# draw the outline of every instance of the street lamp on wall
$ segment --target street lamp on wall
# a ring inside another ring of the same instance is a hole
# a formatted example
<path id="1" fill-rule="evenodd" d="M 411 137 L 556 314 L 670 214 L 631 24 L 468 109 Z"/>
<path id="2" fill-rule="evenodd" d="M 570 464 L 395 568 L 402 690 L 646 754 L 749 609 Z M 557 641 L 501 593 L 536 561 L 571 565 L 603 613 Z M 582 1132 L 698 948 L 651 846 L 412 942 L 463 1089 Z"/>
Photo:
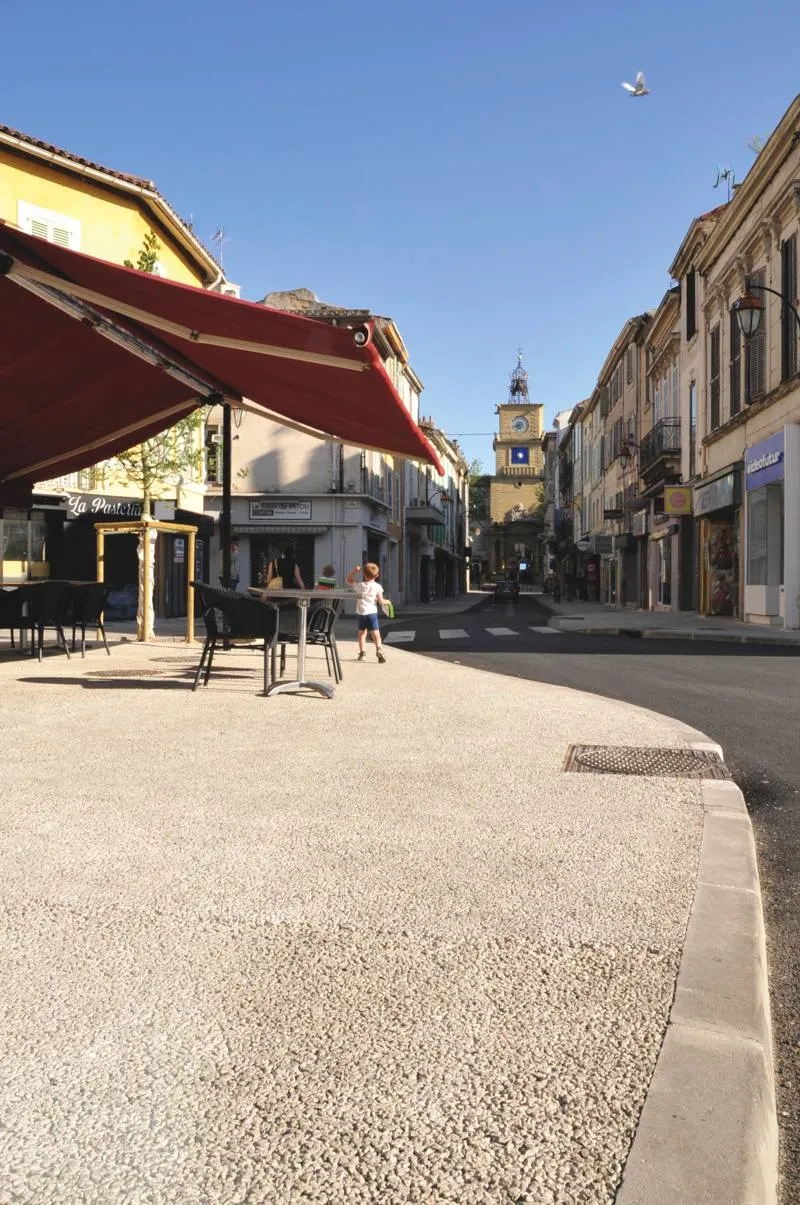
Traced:
<path id="1" fill-rule="evenodd" d="M 622 444 L 618 456 L 623 474 L 627 471 L 634 454 L 634 449 L 639 449 L 639 444 L 631 439 L 626 439 Z"/>
<path id="2" fill-rule="evenodd" d="M 800 314 L 794 304 L 782 293 L 767 286 L 748 282 L 745 294 L 734 303 L 733 307 L 741 333 L 747 340 L 757 333 L 765 306 L 763 300 L 755 295 L 755 291 L 769 293 L 780 298 L 782 302 L 791 312 L 800 330 Z"/>
<path id="3" fill-rule="evenodd" d="M 448 503 L 452 501 L 452 499 L 445 488 L 436 488 L 429 492 L 426 498 L 426 504 L 429 504 L 437 494 L 440 496 L 440 503 Z"/>

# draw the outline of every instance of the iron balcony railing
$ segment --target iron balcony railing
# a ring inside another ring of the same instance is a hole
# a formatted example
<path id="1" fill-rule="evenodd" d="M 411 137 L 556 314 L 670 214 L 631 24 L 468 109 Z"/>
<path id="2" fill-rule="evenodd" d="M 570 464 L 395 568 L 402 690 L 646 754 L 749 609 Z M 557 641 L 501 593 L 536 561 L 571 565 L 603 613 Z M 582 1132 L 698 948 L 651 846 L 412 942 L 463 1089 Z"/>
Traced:
<path id="1" fill-rule="evenodd" d="M 642 438 L 640 449 L 640 471 L 644 472 L 663 457 L 678 455 L 681 449 L 680 418 L 663 418 Z"/>

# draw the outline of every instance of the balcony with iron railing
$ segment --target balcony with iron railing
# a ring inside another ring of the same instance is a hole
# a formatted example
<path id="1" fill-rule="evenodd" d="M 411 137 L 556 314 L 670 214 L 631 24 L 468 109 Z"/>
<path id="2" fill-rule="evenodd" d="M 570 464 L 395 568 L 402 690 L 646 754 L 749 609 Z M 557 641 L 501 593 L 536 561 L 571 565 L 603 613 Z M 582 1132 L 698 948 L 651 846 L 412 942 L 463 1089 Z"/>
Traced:
<path id="1" fill-rule="evenodd" d="M 651 470 L 661 459 L 675 459 L 680 456 L 681 446 L 680 418 L 669 417 L 659 420 L 651 430 L 642 438 L 639 451 L 639 462 L 640 472 L 644 474 Z"/>

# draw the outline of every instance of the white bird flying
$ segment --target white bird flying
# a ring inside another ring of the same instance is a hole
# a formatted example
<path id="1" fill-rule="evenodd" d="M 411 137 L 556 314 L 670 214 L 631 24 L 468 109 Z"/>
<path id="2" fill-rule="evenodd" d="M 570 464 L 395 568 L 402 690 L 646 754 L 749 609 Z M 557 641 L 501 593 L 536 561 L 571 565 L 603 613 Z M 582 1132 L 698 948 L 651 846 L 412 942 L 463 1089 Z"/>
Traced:
<path id="1" fill-rule="evenodd" d="M 646 86 L 645 76 L 640 70 L 636 76 L 635 86 L 623 81 L 622 86 L 632 97 L 638 97 L 650 94 L 650 90 Z"/>

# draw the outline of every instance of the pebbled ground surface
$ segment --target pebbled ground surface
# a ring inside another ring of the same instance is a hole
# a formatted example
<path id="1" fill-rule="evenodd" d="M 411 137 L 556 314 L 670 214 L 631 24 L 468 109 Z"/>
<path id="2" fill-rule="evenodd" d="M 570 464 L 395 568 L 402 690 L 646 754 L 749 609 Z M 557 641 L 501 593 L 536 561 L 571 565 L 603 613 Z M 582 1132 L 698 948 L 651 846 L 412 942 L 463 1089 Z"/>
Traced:
<path id="1" fill-rule="evenodd" d="M 191 694 L 181 664 L 155 661 L 156 651 L 118 648 L 112 666 L 159 669 L 160 678 L 89 678 L 110 662 L 46 660 L 40 668 L 2 666 L 0 775 L 5 791 L 0 822 L 3 993 L 0 1202 L 32 1202 L 344 1202 L 567 1205 L 612 1202 L 666 1025 L 694 886 L 702 819 L 699 784 L 687 781 L 562 774 L 561 765 L 569 743 L 684 745 L 688 730 L 649 712 L 540 684 L 517 682 L 391 650 L 386 667 L 344 659 L 345 680 L 334 698 L 258 697 L 258 657 L 228 653 L 208 690 Z"/>

